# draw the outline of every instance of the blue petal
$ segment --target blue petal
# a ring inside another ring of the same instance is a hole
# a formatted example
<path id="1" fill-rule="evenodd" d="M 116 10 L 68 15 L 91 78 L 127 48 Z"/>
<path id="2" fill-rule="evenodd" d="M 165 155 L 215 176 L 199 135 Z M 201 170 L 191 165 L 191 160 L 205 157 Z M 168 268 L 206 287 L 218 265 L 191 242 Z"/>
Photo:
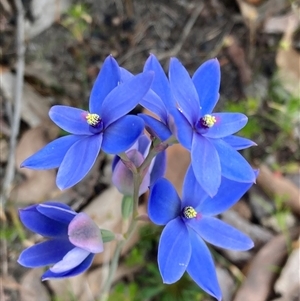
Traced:
<path id="1" fill-rule="evenodd" d="M 77 213 L 72 210 L 70 210 L 63 208 L 43 203 L 45 204 L 40 204 L 36 207 L 37 209 L 37 211 L 53 220 L 66 224 L 69 224 L 73 219 L 76 215 Z"/>
<path id="2" fill-rule="evenodd" d="M 90 254 L 91 253 L 87 251 L 77 247 L 76 247 L 71 250 L 59 261 L 52 267 L 50 269 L 52 272 L 57 273 L 67 272 L 81 264 Z"/>
<path id="3" fill-rule="evenodd" d="M 53 240 L 48 240 L 37 244 L 24 250 L 19 256 L 18 263 L 26 267 L 32 268 L 44 266 L 48 265 L 53 264 L 61 260 L 68 252 L 75 247 L 70 243 L 68 239 L 55 239 Z"/>
<path id="4" fill-rule="evenodd" d="M 59 127 L 68 132 L 77 135 L 93 135 L 89 129 L 89 125 L 86 120 L 87 112 L 83 110 L 76 108 L 65 106 L 60 105 L 56 105 L 51 108 L 49 112 L 49 115 L 52 121 L 58 125 Z"/>
<path id="5" fill-rule="evenodd" d="M 246 125 L 248 119 L 244 114 L 238 113 L 213 113 L 215 114 L 211 114 L 216 118 L 216 123 L 205 133 L 202 135 L 211 138 L 222 138 L 237 132 Z"/>
<path id="6" fill-rule="evenodd" d="M 55 278 L 55 279 L 72 277 L 82 273 L 88 269 L 91 265 L 94 257 L 94 254 L 90 254 L 82 263 L 73 269 L 69 271 L 65 272 L 57 273 L 52 272 L 51 270 L 47 270 L 42 276 L 42 281 L 50 279 Z"/>
<path id="7" fill-rule="evenodd" d="M 193 231 L 189 230 L 190 241 L 192 248 L 192 252 L 189 264 L 187 268 L 187 271 L 191 278 L 206 292 L 214 297 L 218 300 L 221 301 L 222 297 L 222 293 L 219 285 L 213 260 L 208 248 L 202 239 Z"/>
<path id="8" fill-rule="evenodd" d="M 133 74 L 124 68 L 122 67 L 120 67 L 121 78 L 121 82 L 123 83 L 133 78 L 134 76 Z"/>
<path id="9" fill-rule="evenodd" d="M 209 114 L 212 112 L 219 98 L 220 78 L 221 77 L 220 70 L 220 65 L 217 59 L 211 59 L 202 64 L 196 71 L 192 78 L 193 82 L 198 94 L 201 107 L 202 111 L 202 115 Z"/>
<path id="10" fill-rule="evenodd" d="M 166 108 L 169 109 L 172 107 L 176 107 L 176 105 L 173 97 L 171 91 L 169 82 L 165 73 L 162 67 L 156 57 L 152 54 L 150 54 L 150 55 L 146 62 L 144 67 L 144 71 L 154 71 L 155 74 L 153 83 L 152 84 L 151 88 L 161 99 L 164 103 Z"/>
<path id="11" fill-rule="evenodd" d="M 21 222 L 23 223 L 25 227 L 34 232 L 46 237 L 53 237 L 66 236 L 68 231 L 68 224 L 64 223 L 58 222 L 49 218 L 37 211 L 36 206 L 38 205 L 35 205 L 19 210 L 19 214 Z"/>
<path id="12" fill-rule="evenodd" d="M 57 178 L 56 182 L 58 187 L 62 190 L 71 187 L 76 184 L 81 180 L 82 180 L 92 167 L 95 162 L 98 155 L 100 151 L 102 139 L 102 135 L 93 135 L 85 138 L 79 141 L 72 146 L 66 154 L 62 162 L 58 171 Z"/>
<path id="13" fill-rule="evenodd" d="M 167 117 L 167 112 L 164 104 L 161 99 L 153 90 L 149 90 L 148 92 L 143 98 L 140 102 L 140 105 L 147 109 L 158 116 L 160 119 L 166 123 Z"/>
<path id="14" fill-rule="evenodd" d="M 198 182 L 202 187 L 210 196 L 215 196 L 219 188 L 221 181 L 221 169 L 219 156 L 217 151 L 212 143 L 205 138 L 195 132 L 193 136 L 193 141 L 191 153 L 192 165 L 195 176 Z"/>
<path id="15" fill-rule="evenodd" d="M 169 78 L 170 82 L 171 90 L 183 114 L 192 126 L 198 121 L 200 115 L 200 110 L 199 99 L 196 90 L 192 81 L 188 73 L 179 60 L 175 58 L 171 58 L 170 63 Z"/>
<path id="16" fill-rule="evenodd" d="M 204 190 L 200 185 L 195 177 L 192 165 L 189 165 L 184 181 L 183 185 L 182 206 L 183 207 L 190 206 L 194 208 L 197 208 L 203 201 L 205 199 L 209 196 L 207 194 Z"/>
<path id="17" fill-rule="evenodd" d="M 144 134 L 143 134 L 138 138 L 137 143 L 137 149 L 145 158 L 147 154 L 148 154 L 150 145 L 151 143 L 150 139 Z"/>
<path id="18" fill-rule="evenodd" d="M 154 76 L 152 72 L 143 73 L 136 76 L 123 84 L 120 85 L 115 89 L 107 96 L 103 102 L 100 115 L 103 121 L 105 127 L 107 127 L 115 121 L 124 116 L 136 106 L 146 94 L 149 90 Z"/>
<path id="19" fill-rule="evenodd" d="M 103 138 L 102 147 L 103 151 L 109 154 L 117 154 L 123 152 L 127 150 L 131 147 L 141 134 L 144 128 L 144 121 L 139 117 L 130 115 L 122 118 L 112 124 L 107 128 L 105 130 L 103 134 Z"/>
<path id="20" fill-rule="evenodd" d="M 150 185 L 153 185 L 158 179 L 163 177 L 165 173 L 166 169 L 166 151 L 161 151 L 163 152 L 158 153 L 154 159 L 155 160 L 151 171 L 150 174 Z"/>
<path id="21" fill-rule="evenodd" d="M 167 180 L 161 177 L 150 189 L 150 193 L 148 205 L 148 213 L 150 220 L 154 223 L 158 225 L 164 225 L 169 222 L 173 219 L 180 215 L 181 207 L 181 202 L 179 197 L 175 189 L 171 183 Z"/>
<path id="22" fill-rule="evenodd" d="M 48 201 L 44 202 L 45 203 L 35 205 L 35 206 L 46 205 L 53 206 L 68 210 L 73 211 L 71 207 L 63 203 L 55 201 Z"/>
<path id="23" fill-rule="evenodd" d="M 89 108 L 91 113 L 95 113 L 101 116 L 101 107 L 103 102 L 106 97 L 113 89 L 117 87 L 121 79 L 120 69 L 117 62 L 112 56 L 108 56 L 105 60 L 99 73 L 94 83 L 90 96 L 89 104 Z"/>
<path id="24" fill-rule="evenodd" d="M 163 279 L 163 283 L 171 284 L 177 281 L 181 278 L 187 267 L 189 263 L 191 255 L 191 246 L 189 238 L 188 231 L 184 223 L 180 217 L 177 218 L 169 222 L 166 226 L 162 232 L 159 243 L 158 252 L 158 262 L 160 273 Z"/>
<path id="25" fill-rule="evenodd" d="M 233 135 L 231 135 L 223 138 L 222 139 L 232 147 L 236 150 L 242 150 L 248 148 L 252 146 L 256 146 L 257 144 L 254 142 L 246 138 L 241 137 Z"/>
<path id="26" fill-rule="evenodd" d="M 239 182 L 250 182 L 254 183 L 256 179 L 255 173 L 252 168 L 249 164 L 240 153 L 239 153 L 233 148 L 221 139 L 211 140 L 219 154 L 221 166 L 221 171 L 223 176 L 229 179 Z"/>
<path id="27" fill-rule="evenodd" d="M 206 196 L 203 202 L 197 207 L 196 211 L 201 212 L 202 215 L 208 216 L 220 214 L 228 209 L 240 200 L 240 199 L 253 184 L 254 183 L 241 183 L 227 179 L 227 178 L 222 177 L 220 187 L 217 194 L 213 198 Z"/>
<path id="28" fill-rule="evenodd" d="M 69 149 L 74 143 L 83 138 L 83 136 L 67 135 L 69 136 L 62 137 L 55 140 L 46 145 L 46 146 L 31 156 L 21 163 L 21 167 L 26 167 L 32 169 L 50 169 L 59 167 L 65 155 Z"/>
<path id="29" fill-rule="evenodd" d="M 156 119 L 151 116 L 144 114 L 138 114 L 138 116 L 142 118 L 144 120 L 146 129 L 151 135 L 157 137 L 162 141 L 164 141 L 168 139 L 172 134 L 169 128 L 162 122 Z"/>
<path id="30" fill-rule="evenodd" d="M 169 111 L 171 112 L 170 113 L 174 119 L 175 129 L 175 134 L 180 143 L 183 146 L 189 150 L 191 149 L 192 144 L 193 132 L 193 128 L 181 112 L 177 109 L 173 109 Z"/>
<path id="31" fill-rule="evenodd" d="M 253 241 L 247 236 L 238 230 L 233 227 L 214 217 L 203 216 L 202 218 L 198 219 L 190 219 L 185 223 L 199 234 L 203 239 L 212 244 L 218 247 L 233 250 L 240 251 L 244 251 L 249 249 L 254 246 Z"/>

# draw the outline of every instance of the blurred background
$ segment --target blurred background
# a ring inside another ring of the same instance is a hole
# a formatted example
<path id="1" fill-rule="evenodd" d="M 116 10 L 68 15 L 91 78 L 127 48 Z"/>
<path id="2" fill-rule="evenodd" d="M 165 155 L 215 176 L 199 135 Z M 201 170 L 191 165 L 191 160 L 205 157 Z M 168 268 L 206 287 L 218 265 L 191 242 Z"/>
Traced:
<path id="1" fill-rule="evenodd" d="M 0 68 L 1 79 L 0 94 L 1 103 L 0 120 L 1 228 L 1 259 L 0 301 L 98 301 L 103 280 L 107 275 L 107 264 L 114 249 L 114 243 L 106 244 L 104 253 L 97 256 L 87 273 L 67 280 L 39 282 L 43 269 L 30 270 L 19 266 L 16 260 L 23 249 L 42 239 L 25 230 L 18 219 L 17 209 L 50 199 L 55 199 L 70 205 L 75 211 L 85 211 L 103 228 L 120 232 L 120 205 L 122 196 L 111 184 L 111 157 L 101 153 L 93 169 L 83 181 L 71 189 L 60 191 L 55 185 L 56 170 L 37 171 L 18 168 L 21 162 L 53 139 L 66 134 L 52 123 L 48 116 L 49 107 L 56 104 L 87 108 L 90 90 L 105 57 L 111 53 L 120 65 L 135 73 L 141 72 L 149 53 L 155 54 L 167 72 L 170 57 L 177 56 L 191 74 L 207 59 L 217 57 L 221 65 L 222 78 L 218 111 L 244 112 L 249 118 L 248 124 L 239 134 L 255 141 L 259 145 L 246 150 L 242 153 L 260 173 L 257 183 L 233 208 L 223 214 L 221 218 L 249 235 L 255 242 L 255 248 L 246 252 L 235 252 L 212 248 L 224 301 L 296 301 L 300 298 L 299 259 L 299 225 L 300 207 L 299 196 L 300 178 L 299 174 L 300 152 L 299 145 L 300 129 L 300 30 L 299 23 L 300 1 L 286 0 L 171 0 L 110 0 L 0 0 L 0 45 L 1 49 Z M 163 285 L 156 263 L 157 245 L 161 229 L 145 222 L 139 224 L 139 228 L 123 252 L 122 261 L 115 278 L 109 301 L 161 301 L 212 300 L 185 275 L 177 284 Z M 167 176 L 174 184 L 179 192 L 189 160 L 189 153 L 179 146 L 172 146 L 168 151 L 168 165 Z M 140 204 L 140 213 L 146 212 L 147 196 L 142 196 Z"/>

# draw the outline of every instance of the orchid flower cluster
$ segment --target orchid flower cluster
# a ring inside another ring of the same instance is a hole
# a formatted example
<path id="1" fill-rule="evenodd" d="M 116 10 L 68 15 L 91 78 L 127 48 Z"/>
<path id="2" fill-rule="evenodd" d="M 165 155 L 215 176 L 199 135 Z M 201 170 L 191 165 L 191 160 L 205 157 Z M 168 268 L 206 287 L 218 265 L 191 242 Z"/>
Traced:
<path id="1" fill-rule="evenodd" d="M 206 292 L 218 300 L 223 298 L 218 282 L 214 262 L 206 243 L 230 250 L 247 250 L 253 247 L 252 239 L 216 217 L 237 202 L 256 180 L 257 174 L 238 151 L 256 145 L 252 141 L 234 134 L 246 125 L 247 117 L 240 113 L 213 113 L 219 98 L 220 76 L 220 66 L 217 59 L 211 59 L 202 64 L 191 77 L 178 59 L 171 57 L 168 78 L 155 55 L 150 55 L 146 62 L 142 73 L 134 75 L 120 66 L 111 55 L 106 58 L 91 91 L 88 110 L 58 105 L 51 107 L 49 114 L 51 120 L 70 134 L 56 139 L 24 161 L 21 166 L 33 169 L 47 169 L 58 168 L 56 182 L 59 189 L 67 189 L 81 181 L 92 168 L 100 151 L 115 155 L 112 164 L 112 182 L 124 196 L 121 206 L 124 220 L 130 221 L 127 231 L 121 235 L 99 228 L 87 214 L 74 212 L 69 206 L 54 200 L 20 209 L 20 219 L 27 228 L 48 239 L 24 250 L 18 260 L 21 265 L 32 268 L 44 266 L 51 266 L 42 276 L 42 280 L 71 277 L 80 274 L 89 268 L 96 253 L 104 252 L 103 244 L 115 239 L 117 243 L 105 288 L 107 294 L 111 286 L 112 276 L 116 269 L 121 250 L 141 218 L 138 212 L 139 197 L 149 189 L 148 217 L 155 225 L 164 226 L 158 248 L 158 266 L 163 282 L 169 284 L 177 282 L 185 272 Z M 181 198 L 173 186 L 164 176 L 166 165 L 166 149 L 178 142 L 190 152 L 191 162 L 186 173 Z M 152 114 L 128 115 L 139 104 Z"/>

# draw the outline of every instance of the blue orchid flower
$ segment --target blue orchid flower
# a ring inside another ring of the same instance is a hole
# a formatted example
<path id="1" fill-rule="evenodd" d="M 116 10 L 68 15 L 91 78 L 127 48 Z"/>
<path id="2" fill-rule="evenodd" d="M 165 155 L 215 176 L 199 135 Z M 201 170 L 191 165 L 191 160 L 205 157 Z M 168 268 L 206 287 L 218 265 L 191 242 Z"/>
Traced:
<path id="1" fill-rule="evenodd" d="M 152 53 L 147 60 L 144 67 L 144 72 L 148 73 L 150 71 L 154 72 L 154 77 L 151 88 L 145 96 L 141 100 L 139 104 L 154 114 L 159 118 L 157 119 L 147 114 L 137 114 L 145 121 L 145 126 L 148 132 L 154 137 L 158 137 L 161 141 L 165 141 L 172 136 L 174 129 L 174 122 L 172 117 L 169 113 L 169 110 L 176 107 L 176 104 L 171 93 L 169 82 L 165 73 L 163 69 L 155 56 Z M 134 75 L 127 70 L 121 67 L 121 81 L 125 82 L 132 78 Z"/>
<path id="2" fill-rule="evenodd" d="M 95 82 L 91 92 L 89 104 L 89 112 L 76 108 L 64 106 L 55 106 L 50 109 L 49 116 L 59 127 L 72 134 L 67 136 L 56 139 L 39 151 L 24 161 L 20 166 L 35 169 L 50 169 L 59 167 L 56 183 L 60 189 L 65 189 L 74 185 L 84 178 L 92 167 L 101 149 L 105 152 L 111 154 L 117 154 L 123 152 L 133 145 L 144 129 L 144 122 L 139 116 L 124 116 L 136 106 L 148 91 L 151 85 L 153 78 L 153 72 L 143 73 L 132 78 L 125 83 L 121 83 L 121 73 L 120 68 L 112 56 L 107 57 Z"/>
<path id="3" fill-rule="evenodd" d="M 191 79 L 188 73 L 181 63 L 176 58 L 172 58 L 170 63 L 169 76 L 170 86 L 178 107 L 170 111 L 174 118 L 177 132 L 176 134 L 180 143 L 191 152 L 191 160 L 193 169 L 198 182 L 210 196 L 214 196 L 217 192 L 220 185 L 222 176 L 234 181 L 243 182 L 255 182 L 255 175 L 251 167 L 245 159 L 235 150 L 245 148 L 255 144 L 251 141 L 237 136 L 232 135 L 245 126 L 247 122 L 247 118 L 244 114 L 238 113 L 212 113 L 213 110 L 219 98 L 220 74 L 220 66 L 217 59 L 208 60 L 198 68 Z"/>
<path id="4" fill-rule="evenodd" d="M 170 84 L 166 75 L 162 67 L 156 57 L 152 53 L 147 60 L 144 66 L 144 72 L 153 71 L 155 75 L 151 88 L 154 93 L 148 102 L 146 98 L 140 103 L 141 105 L 156 115 L 158 119 L 146 114 L 138 114 L 145 121 L 146 128 L 151 135 L 157 137 L 162 141 L 166 140 L 172 136 L 175 129 L 174 121 L 169 111 L 176 108 L 176 103 L 170 89 Z M 148 95 L 149 98 L 152 95 Z"/>
<path id="5" fill-rule="evenodd" d="M 74 212 L 70 207 L 64 204 L 56 202 L 44 202 L 46 203 L 30 206 L 19 211 L 21 222 L 30 230 L 48 238 L 47 240 L 25 249 L 20 255 L 18 261 L 22 266 L 33 268 L 54 265 L 42 275 L 42 280 L 54 278 L 65 278 L 74 276 L 83 272 L 89 268 L 91 264 L 95 254 L 103 251 L 103 243 L 100 230 L 90 217 L 83 212 L 79 213 Z"/>
<path id="6" fill-rule="evenodd" d="M 123 195 L 129 196 L 133 196 L 134 186 L 133 180 L 133 176 L 132 172 L 128 169 L 122 161 L 119 156 L 115 156 L 112 166 L 113 173 L 112 176 L 112 182 Z M 166 169 L 166 152 L 162 151 L 156 155 L 151 162 L 150 166 L 145 174 L 141 184 L 140 183 L 139 195 L 141 195 L 147 191 L 149 187 L 157 180 L 162 177 L 163 177 Z M 138 168 L 144 161 L 149 152 L 149 150 L 151 143 L 150 139 L 145 135 L 141 135 L 136 142 L 126 153 L 127 156 L 133 163 Z"/>
<path id="7" fill-rule="evenodd" d="M 159 243 L 158 252 L 158 264 L 160 273 L 164 283 L 171 284 L 179 280 L 186 271 L 195 282 L 205 291 L 219 300 L 223 297 L 218 282 L 212 257 L 204 241 L 219 247 L 232 250 L 247 250 L 253 247 L 253 243 L 250 238 L 231 226 L 214 217 L 226 210 L 237 202 L 244 193 L 251 187 L 252 183 L 239 183 L 222 177 L 221 185 L 216 195 L 212 199 L 197 182 L 192 168 L 190 165 L 186 175 L 183 186 L 183 195 L 181 201 L 175 189 L 169 181 L 163 178 L 160 179 L 151 187 L 148 208 L 149 219 L 156 224 L 165 226 L 162 232 Z"/>

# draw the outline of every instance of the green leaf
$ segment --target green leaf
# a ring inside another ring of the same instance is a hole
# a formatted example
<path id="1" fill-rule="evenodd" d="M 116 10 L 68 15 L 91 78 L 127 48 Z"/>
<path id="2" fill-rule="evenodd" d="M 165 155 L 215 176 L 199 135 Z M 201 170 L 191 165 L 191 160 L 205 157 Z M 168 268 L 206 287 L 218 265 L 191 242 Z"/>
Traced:
<path id="1" fill-rule="evenodd" d="M 100 229 L 103 242 L 104 243 L 109 242 L 115 239 L 115 234 L 112 232 L 108 230 L 104 229 Z"/>
<path id="2" fill-rule="evenodd" d="M 133 211 L 133 198 L 130 196 L 124 196 L 122 200 L 122 208 L 121 206 L 122 215 L 123 219 L 127 220 L 132 213 Z"/>

